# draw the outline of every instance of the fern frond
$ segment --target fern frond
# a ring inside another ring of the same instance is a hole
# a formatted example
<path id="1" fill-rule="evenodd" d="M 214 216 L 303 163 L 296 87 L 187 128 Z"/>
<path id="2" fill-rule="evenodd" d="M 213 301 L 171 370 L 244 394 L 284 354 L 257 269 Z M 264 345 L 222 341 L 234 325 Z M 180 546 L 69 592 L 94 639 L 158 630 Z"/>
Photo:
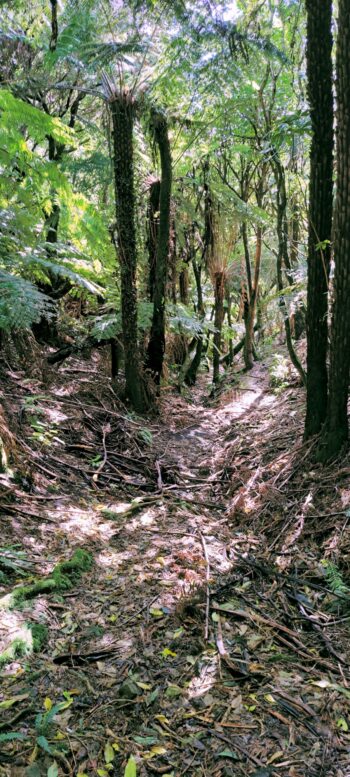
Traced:
<path id="1" fill-rule="evenodd" d="M 42 317 L 49 319 L 53 317 L 55 309 L 54 304 L 51 299 L 41 292 L 29 281 L 18 276 L 12 275 L 4 270 L 0 269 L 0 329 L 8 331 L 12 329 L 25 329 L 30 327 L 34 323 L 38 323 Z"/>
<path id="2" fill-rule="evenodd" d="M 74 147 L 77 145 L 76 136 L 73 130 L 56 117 L 51 116 L 22 100 L 16 97 L 8 89 L 0 89 L 0 120 L 1 126 L 11 131 L 16 127 L 26 127 L 32 139 L 38 142 L 42 142 L 49 134 L 59 143 L 68 144 Z"/>

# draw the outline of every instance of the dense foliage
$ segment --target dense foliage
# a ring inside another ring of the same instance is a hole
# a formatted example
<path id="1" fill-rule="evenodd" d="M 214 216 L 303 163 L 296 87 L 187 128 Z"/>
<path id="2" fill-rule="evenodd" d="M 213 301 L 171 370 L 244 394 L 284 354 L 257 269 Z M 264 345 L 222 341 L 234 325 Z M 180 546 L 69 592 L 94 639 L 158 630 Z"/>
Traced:
<path id="1" fill-rule="evenodd" d="M 0 324 L 3 329 L 32 327 L 40 340 L 60 348 L 65 325 L 76 340 L 85 336 L 111 343 L 113 373 L 117 372 L 122 341 L 125 349 L 126 394 L 137 410 L 145 410 L 153 400 L 149 376 L 159 383 L 164 357 L 177 382 L 194 383 L 204 355 L 213 357 L 213 381 L 218 384 L 225 368 L 242 346 L 246 368 L 252 367 L 262 341 L 284 331 L 290 357 L 304 384 L 307 376 L 296 343 L 305 330 L 307 253 L 314 264 L 329 256 L 329 231 L 308 242 L 315 211 L 308 207 L 310 137 L 315 138 L 317 103 L 313 103 L 313 61 L 306 66 L 305 38 L 312 28 L 311 9 L 296 0 L 237 0 L 164 3 L 111 0 L 34 0 L 29 9 L 22 0 L 0 6 L 1 63 L 0 116 L 1 211 Z M 321 317 L 324 375 L 327 346 L 326 306 L 322 306 Z M 80 319 L 69 320 L 69 299 L 81 298 Z"/>

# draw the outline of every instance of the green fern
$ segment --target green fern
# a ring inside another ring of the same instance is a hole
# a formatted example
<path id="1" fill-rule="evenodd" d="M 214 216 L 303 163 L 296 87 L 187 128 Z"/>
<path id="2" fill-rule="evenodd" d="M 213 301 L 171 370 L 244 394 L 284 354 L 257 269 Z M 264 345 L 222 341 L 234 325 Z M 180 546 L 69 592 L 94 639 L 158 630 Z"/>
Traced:
<path id="1" fill-rule="evenodd" d="M 17 98 L 8 89 L 0 89 L 0 106 L 1 126 L 14 133 L 14 127 L 26 127 L 32 139 L 38 142 L 44 141 L 49 134 L 59 143 L 68 144 L 74 147 L 77 143 L 74 131 L 62 122 L 59 118 L 51 116 L 31 105 Z"/>
<path id="2" fill-rule="evenodd" d="M 328 586 L 333 593 L 339 596 L 343 596 L 347 598 L 350 596 L 350 589 L 345 583 L 342 577 L 342 575 L 339 569 L 335 563 L 326 559 L 322 559 L 321 563 L 324 569 L 327 582 Z"/>
<path id="3" fill-rule="evenodd" d="M 53 317 L 55 309 L 54 305 L 51 299 L 39 291 L 34 284 L 18 276 L 12 275 L 3 270 L 0 270 L 0 329 L 7 330 L 28 328 L 34 323 L 39 322 L 42 317 L 49 319 Z"/>

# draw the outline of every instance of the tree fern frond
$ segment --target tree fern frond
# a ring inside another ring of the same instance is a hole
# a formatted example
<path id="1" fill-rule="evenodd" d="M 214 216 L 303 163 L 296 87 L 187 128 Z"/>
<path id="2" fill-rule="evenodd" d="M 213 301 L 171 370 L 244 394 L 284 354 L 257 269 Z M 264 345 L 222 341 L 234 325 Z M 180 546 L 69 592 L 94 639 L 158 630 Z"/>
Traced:
<path id="1" fill-rule="evenodd" d="M 81 273 L 76 271 L 72 262 L 66 258 L 61 257 L 62 265 L 56 261 L 46 258 L 37 251 L 25 255 L 21 257 L 24 267 L 30 270 L 39 268 L 50 275 L 54 275 L 64 277 L 72 281 L 73 284 L 83 287 L 92 294 L 96 295 L 100 295 L 104 293 L 104 289 Z M 52 243 L 44 244 L 42 247 L 52 251 Z"/>
<path id="2" fill-rule="evenodd" d="M 38 323 L 42 317 L 51 319 L 54 314 L 55 309 L 54 304 L 51 299 L 39 291 L 34 284 L 27 280 L 9 273 L 0 268 L 0 328 L 8 331 L 12 329 L 23 329 L 28 328 L 34 323 Z"/>
<path id="3" fill-rule="evenodd" d="M 68 144 L 72 146 L 76 146 L 76 136 L 73 130 L 62 122 L 59 118 L 51 116 L 22 100 L 16 97 L 8 89 L 0 89 L 0 121 L 2 126 L 13 130 L 14 127 L 26 127 L 31 137 L 37 142 L 41 142 L 49 135 L 53 137 L 58 143 Z"/>

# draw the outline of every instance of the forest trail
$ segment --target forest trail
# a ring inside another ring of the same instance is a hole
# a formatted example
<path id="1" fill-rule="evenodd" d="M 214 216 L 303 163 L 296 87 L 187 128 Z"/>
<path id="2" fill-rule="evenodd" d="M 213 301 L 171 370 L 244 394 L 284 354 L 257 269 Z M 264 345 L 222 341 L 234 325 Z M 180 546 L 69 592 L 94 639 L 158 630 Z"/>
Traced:
<path id="1" fill-rule="evenodd" d="M 288 535 L 293 499 L 287 489 L 281 498 L 278 478 L 288 482 L 304 453 L 299 438 L 289 450 L 284 440 L 298 435 L 300 391 L 293 388 L 279 396 L 269 387 L 268 373 L 261 363 L 210 400 L 205 377 L 187 400 L 171 395 L 161 399 L 161 419 L 145 427 L 131 417 L 126 433 L 135 428 L 139 460 L 128 454 L 124 462 L 133 474 L 123 475 L 121 460 L 113 459 L 113 440 L 123 432 L 117 411 L 108 411 L 104 396 L 80 407 L 92 375 L 80 377 L 80 394 L 72 391 L 73 367 L 61 372 L 60 385 L 39 400 L 55 419 L 57 443 L 68 429 L 63 450 L 37 460 L 45 471 L 62 462 L 61 495 L 31 498 L 18 509 L 27 513 L 27 522 L 17 521 L 15 505 L 8 505 L 8 542 L 26 550 L 26 558 L 35 574 L 47 575 L 54 565 L 81 548 L 92 554 L 93 566 L 69 591 L 37 596 L 7 614 L 9 630 L 20 635 L 26 623 L 46 624 L 49 642 L 27 660 L 14 660 L 3 676 L 5 698 L 18 698 L 19 720 L 10 708 L 3 730 L 23 733 L 24 741 L 17 744 L 16 766 L 4 764 L 0 773 L 7 777 L 45 777 L 50 764 L 56 762 L 60 775 L 122 775 L 130 753 L 135 755 L 138 777 L 157 774 L 219 777 L 249 775 L 295 777 L 348 777 L 349 751 L 346 738 L 350 679 L 344 658 L 348 637 L 340 600 L 311 587 L 325 585 L 313 547 L 298 550 L 297 581 L 293 553 L 299 535 L 293 523 L 293 537 Z M 138 447 L 141 439 L 147 438 L 153 457 L 153 488 L 148 490 L 149 455 Z M 117 470 L 124 490 L 112 483 Z M 99 449 L 90 430 L 99 429 Z M 300 498 L 302 505 L 310 489 L 307 483 Z M 85 464 L 83 447 L 88 447 L 89 468 Z M 71 415 L 79 406 L 80 421 Z M 283 571 L 282 559 L 287 559 L 289 568 Z M 81 417 L 87 425 L 82 437 Z M 302 561 L 309 553 L 309 568 Z M 50 719 L 50 704 L 57 710 Z M 31 771 L 27 759 L 33 751 Z M 96 452 L 101 455 L 91 468 Z M 268 551 L 276 543 L 276 554 Z"/>

